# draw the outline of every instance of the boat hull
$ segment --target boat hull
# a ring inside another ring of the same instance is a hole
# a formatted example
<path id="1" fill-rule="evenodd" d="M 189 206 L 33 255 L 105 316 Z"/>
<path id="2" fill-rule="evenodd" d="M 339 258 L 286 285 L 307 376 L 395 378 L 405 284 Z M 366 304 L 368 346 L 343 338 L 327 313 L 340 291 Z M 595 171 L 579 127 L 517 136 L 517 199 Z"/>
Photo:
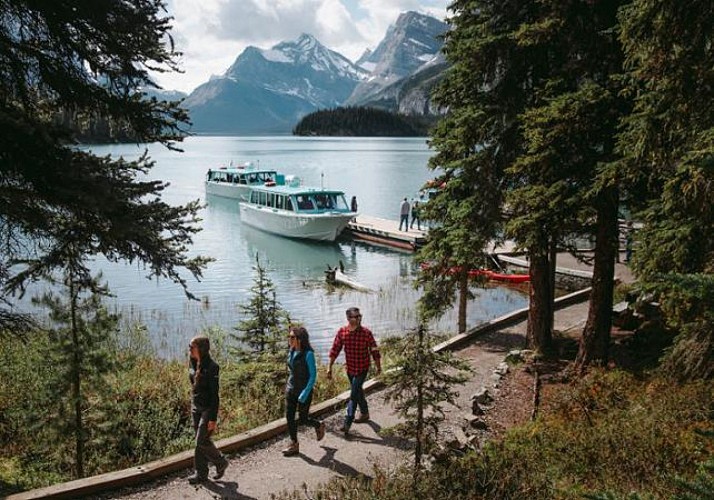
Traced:
<path id="1" fill-rule="evenodd" d="M 244 201 L 248 201 L 252 186 L 243 184 L 232 184 L 223 182 L 205 181 L 205 191 L 207 195 L 217 196 Z"/>
<path id="2" fill-rule="evenodd" d="M 291 212 L 245 202 L 240 202 L 240 209 L 241 222 L 258 229 L 285 237 L 323 241 L 334 241 L 342 232 L 350 221 L 356 214 L 352 213 L 330 212 L 314 214 L 310 214 Z"/>

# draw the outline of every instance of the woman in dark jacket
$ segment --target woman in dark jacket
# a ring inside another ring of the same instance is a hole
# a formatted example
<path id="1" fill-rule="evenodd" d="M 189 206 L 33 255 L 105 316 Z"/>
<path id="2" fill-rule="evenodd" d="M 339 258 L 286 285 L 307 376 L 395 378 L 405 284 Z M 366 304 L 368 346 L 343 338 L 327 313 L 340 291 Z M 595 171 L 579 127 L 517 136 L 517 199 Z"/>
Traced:
<path id="1" fill-rule="evenodd" d="M 299 454 L 299 445 L 297 435 L 298 425 L 310 425 L 315 429 L 317 440 L 323 439 L 325 432 L 325 424 L 308 416 L 313 394 L 313 390 L 317 377 L 317 373 L 314 352 L 309 341 L 309 334 L 303 326 L 290 327 L 288 339 L 290 348 L 288 359 L 289 376 L 286 386 L 286 416 L 291 443 L 283 452 L 286 457 Z M 299 415 L 299 421 L 295 419 L 296 410 Z"/>
<path id="2" fill-rule="evenodd" d="M 219 365 L 213 361 L 210 355 L 210 343 L 208 338 L 204 336 L 196 336 L 189 342 L 190 357 L 189 368 L 189 377 L 192 387 L 192 417 L 195 434 L 195 446 L 194 461 L 195 473 L 189 479 L 189 483 L 194 484 L 205 482 L 208 478 L 208 464 L 211 463 L 217 468 L 213 478 L 217 480 L 223 477 L 229 462 L 215 446 L 210 437 L 216 429 L 216 425 L 219 406 Z"/>

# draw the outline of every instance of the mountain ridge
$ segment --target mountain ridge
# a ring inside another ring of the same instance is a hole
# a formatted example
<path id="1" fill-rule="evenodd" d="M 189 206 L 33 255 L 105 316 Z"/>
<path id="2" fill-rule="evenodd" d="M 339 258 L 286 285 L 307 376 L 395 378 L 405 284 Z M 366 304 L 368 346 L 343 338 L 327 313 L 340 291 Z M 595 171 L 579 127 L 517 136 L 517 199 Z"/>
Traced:
<path id="1" fill-rule="evenodd" d="M 348 105 L 373 105 L 387 110 L 418 114 L 428 114 L 432 111 L 427 91 L 410 79 L 439 57 L 442 43 L 438 38 L 447 25 L 435 18 L 414 12 L 402 13 L 375 50 L 367 49 L 356 63 L 323 45 L 312 35 L 303 33 L 294 40 L 282 41 L 267 49 L 251 46 L 242 51 L 224 73 L 200 85 L 184 100 L 183 104 L 190 112 L 193 132 L 214 134 L 227 133 L 253 134 L 264 133 L 289 133 L 302 117 L 314 111 Z M 401 86 L 411 81 L 411 86 L 421 89 L 407 100 L 413 109 L 406 105 L 400 110 Z"/>

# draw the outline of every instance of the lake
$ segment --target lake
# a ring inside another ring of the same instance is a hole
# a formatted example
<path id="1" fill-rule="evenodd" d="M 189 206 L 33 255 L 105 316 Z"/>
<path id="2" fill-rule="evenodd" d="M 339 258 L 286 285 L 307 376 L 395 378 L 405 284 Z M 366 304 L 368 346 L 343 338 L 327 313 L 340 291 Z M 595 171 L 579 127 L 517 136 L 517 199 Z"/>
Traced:
<path id="1" fill-rule="evenodd" d="M 149 177 L 170 182 L 163 199 L 172 204 L 182 204 L 199 198 L 207 206 L 202 212 L 202 231 L 196 235 L 191 253 L 210 256 L 216 259 L 206 270 L 202 281 L 189 280 L 190 289 L 201 301 L 188 301 L 179 285 L 163 280 L 147 280 L 143 271 L 135 266 L 110 264 L 99 258 L 93 265 L 101 271 L 115 297 L 107 300 L 122 314 L 125 321 L 139 320 L 145 323 L 160 354 L 166 357 L 183 356 L 188 339 L 207 327 L 216 325 L 230 331 L 241 319 L 238 306 L 248 300 L 254 277 L 253 267 L 257 255 L 275 286 L 278 301 L 294 320 L 302 322 L 307 328 L 316 351 L 325 357 L 337 328 L 345 322 L 344 309 L 353 306 L 361 307 L 364 325 L 372 329 L 377 338 L 402 332 L 415 326 L 415 302 L 421 293 L 412 287 L 416 269 L 412 254 L 359 243 L 344 238 L 333 244 L 292 240 L 265 233 L 241 224 L 237 201 L 205 196 L 203 183 L 207 169 L 248 161 L 300 177 L 305 184 L 344 190 L 348 201 L 354 195 L 358 200 L 360 213 L 397 220 L 401 198 L 414 196 L 433 174 L 426 166 L 431 153 L 424 138 L 313 138 L 280 136 L 275 137 L 192 137 L 180 144 L 184 152 L 173 152 L 159 145 L 108 145 L 86 146 L 96 154 L 136 159 L 146 148 L 156 164 Z M 522 291 L 504 287 L 474 289 L 476 297 L 468 306 L 468 323 L 472 326 L 527 305 L 527 298 Z M 373 293 L 328 288 L 323 281 L 327 265 L 336 266 L 340 261 L 344 262 L 346 274 L 373 289 Z M 452 310 L 431 326 L 438 331 L 453 331 L 457 322 Z"/>

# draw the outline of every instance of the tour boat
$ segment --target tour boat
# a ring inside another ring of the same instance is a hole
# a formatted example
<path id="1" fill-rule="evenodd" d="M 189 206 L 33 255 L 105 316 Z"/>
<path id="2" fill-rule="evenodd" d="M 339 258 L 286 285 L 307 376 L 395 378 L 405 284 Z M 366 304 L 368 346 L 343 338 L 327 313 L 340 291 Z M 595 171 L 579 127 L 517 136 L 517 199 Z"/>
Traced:
<path id="1" fill-rule="evenodd" d="M 357 212 L 352 212 L 342 191 L 302 186 L 297 179 L 279 177 L 276 182 L 269 182 L 261 186 L 257 185 L 251 186 L 250 199 L 239 203 L 241 222 L 261 230 L 286 237 L 325 241 L 334 241 L 345 228 L 350 220 L 357 216 Z"/>
<path id="2" fill-rule="evenodd" d="M 250 162 L 246 162 L 235 166 L 233 164 L 215 169 L 209 169 L 206 176 L 205 187 L 206 194 L 236 199 L 240 201 L 248 201 L 252 188 L 256 186 L 261 186 L 272 183 L 278 183 L 283 175 L 272 169 L 262 169 Z"/>

